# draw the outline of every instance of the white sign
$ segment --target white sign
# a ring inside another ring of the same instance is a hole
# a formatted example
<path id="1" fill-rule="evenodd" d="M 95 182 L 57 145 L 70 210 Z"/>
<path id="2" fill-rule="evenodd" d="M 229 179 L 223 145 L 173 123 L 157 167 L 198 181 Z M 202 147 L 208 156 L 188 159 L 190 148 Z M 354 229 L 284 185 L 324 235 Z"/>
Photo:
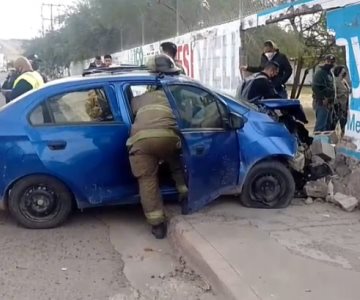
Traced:
<path id="1" fill-rule="evenodd" d="M 194 79 L 198 80 L 212 88 L 220 89 L 229 93 L 235 94 L 236 89 L 239 82 L 239 59 L 240 37 L 240 20 L 189 33 L 184 35 L 166 40 L 174 42 L 178 47 L 177 59 L 183 66 L 187 75 Z M 146 63 L 146 58 L 160 52 L 160 47 L 161 41 L 113 54 L 114 64 L 128 63 L 140 65 Z"/>

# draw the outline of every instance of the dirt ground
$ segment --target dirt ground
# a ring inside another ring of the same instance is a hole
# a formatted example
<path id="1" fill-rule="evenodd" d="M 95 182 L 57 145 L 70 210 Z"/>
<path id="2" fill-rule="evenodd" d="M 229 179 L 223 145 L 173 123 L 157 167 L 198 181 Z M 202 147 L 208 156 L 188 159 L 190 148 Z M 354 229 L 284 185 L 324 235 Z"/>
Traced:
<path id="1" fill-rule="evenodd" d="M 300 100 L 303 106 L 304 110 L 309 122 L 306 126 L 306 127 L 312 134 L 315 124 L 315 116 L 314 111 L 312 107 L 312 93 L 310 85 L 303 88 L 299 101 Z"/>

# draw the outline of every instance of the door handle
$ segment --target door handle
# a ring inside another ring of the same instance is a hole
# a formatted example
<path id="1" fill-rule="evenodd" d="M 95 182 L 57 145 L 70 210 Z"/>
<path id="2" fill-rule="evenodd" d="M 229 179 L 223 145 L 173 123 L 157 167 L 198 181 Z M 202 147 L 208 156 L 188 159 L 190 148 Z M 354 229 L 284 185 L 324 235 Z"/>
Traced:
<path id="1" fill-rule="evenodd" d="M 199 145 L 195 147 L 195 151 L 196 155 L 201 155 L 203 154 L 205 150 L 205 146 L 203 145 Z"/>
<path id="2" fill-rule="evenodd" d="M 65 149 L 67 144 L 66 141 L 48 141 L 47 145 L 49 149 L 54 151 L 57 150 L 61 150 Z"/>

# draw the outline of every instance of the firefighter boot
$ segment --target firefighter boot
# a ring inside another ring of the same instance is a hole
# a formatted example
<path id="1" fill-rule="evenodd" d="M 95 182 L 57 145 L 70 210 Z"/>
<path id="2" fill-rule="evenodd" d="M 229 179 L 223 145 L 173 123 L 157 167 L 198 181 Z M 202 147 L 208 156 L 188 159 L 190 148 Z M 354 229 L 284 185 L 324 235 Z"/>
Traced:
<path id="1" fill-rule="evenodd" d="M 152 233 L 155 237 L 157 239 L 164 239 L 166 237 L 167 231 L 167 226 L 165 222 L 164 222 L 157 225 L 152 226 Z"/>

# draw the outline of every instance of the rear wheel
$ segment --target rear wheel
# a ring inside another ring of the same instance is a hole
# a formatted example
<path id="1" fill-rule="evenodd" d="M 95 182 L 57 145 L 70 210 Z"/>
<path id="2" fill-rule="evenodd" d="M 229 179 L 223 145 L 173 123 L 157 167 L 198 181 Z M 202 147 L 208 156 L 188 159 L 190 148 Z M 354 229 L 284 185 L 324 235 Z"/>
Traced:
<path id="1" fill-rule="evenodd" d="M 261 162 L 253 167 L 250 171 L 245 181 L 240 199 L 242 204 L 247 207 L 260 208 L 283 208 L 288 206 L 291 202 L 294 196 L 295 190 L 295 183 L 292 175 L 289 169 L 285 165 L 280 162 L 274 161 L 264 161 L 266 162 Z"/>
<path id="2" fill-rule="evenodd" d="M 9 209 L 11 213 L 19 223 L 25 227 L 35 229 L 43 229 L 56 227 L 65 221 L 69 215 L 72 209 L 72 195 L 65 185 L 52 177 L 35 175 L 37 176 L 30 176 L 22 179 L 15 184 L 11 190 L 9 197 Z"/>

